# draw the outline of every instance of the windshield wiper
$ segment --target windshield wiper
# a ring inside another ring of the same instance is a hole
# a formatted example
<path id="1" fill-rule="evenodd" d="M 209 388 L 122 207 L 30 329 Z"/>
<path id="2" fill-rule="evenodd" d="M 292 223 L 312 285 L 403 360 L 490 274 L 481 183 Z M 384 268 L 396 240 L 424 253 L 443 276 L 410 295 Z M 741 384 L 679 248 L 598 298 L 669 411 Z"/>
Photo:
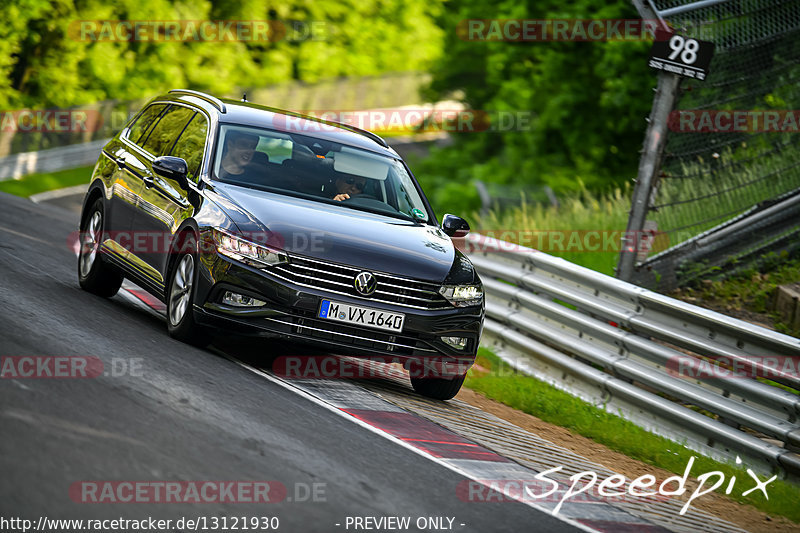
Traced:
<path id="1" fill-rule="evenodd" d="M 250 182 L 246 183 L 242 183 L 222 178 L 216 178 L 215 181 L 242 187 L 248 188 L 310 200 L 351 209 L 385 216 L 405 221 L 409 221 L 422 225 L 422 221 L 396 210 L 387 204 L 387 209 L 382 209 L 350 204 L 315 195 L 292 190 L 263 185 Z"/>
<path id="2" fill-rule="evenodd" d="M 395 210 L 387 204 L 387 210 L 372 207 L 350 204 L 329 199 L 323 198 L 317 198 L 321 200 L 325 200 L 325 203 L 331 205 L 337 205 L 351 209 L 382 215 L 407 221 L 420 222 L 417 220 L 404 213 Z"/>

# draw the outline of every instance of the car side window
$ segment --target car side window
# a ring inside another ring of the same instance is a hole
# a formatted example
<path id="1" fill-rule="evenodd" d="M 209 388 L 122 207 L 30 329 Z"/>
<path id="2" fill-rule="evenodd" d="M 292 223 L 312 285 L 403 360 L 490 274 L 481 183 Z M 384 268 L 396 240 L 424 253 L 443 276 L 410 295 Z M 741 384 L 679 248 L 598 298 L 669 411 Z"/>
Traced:
<path id="1" fill-rule="evenodd" d="M 266 138 L 262 137 L 260 142 L 256 150 L 267 154 L 271 163 L 281 163 L 286 160 L 292 158 L 293 148 L 293 143 L 291 139 L 271 138 Z"/>
<path id="2" fill-rule="evenodd" d="M 157 157 L 168 154 L 177 138 L 194 114 L 194 110 L 186 107 L 173 105 L 161 117 L 157 124 L 154 126 L 144 142 L 141 146 L 155 157 Z"/>
<path id="3" fill-rule="evenodd" d="M 150 106 L 142 112 L 131 126 L 127 135 L 128 139 L 134 143 L 138 144 L 148 129 L 164 110 L 166 108 L 166 104 L 155 104 Z"/>
<path id="4" fill-rule="evenodd" d="M 170 155 L 182 158 L 187 162 L 189 179 L 196 183 L 198 180 L 198 175 L 201 162 L 204 151 L 206 138 L 208 127 L 205 117 L 200 113 L 196 113 L 180 135 L 173 148 Z"/>

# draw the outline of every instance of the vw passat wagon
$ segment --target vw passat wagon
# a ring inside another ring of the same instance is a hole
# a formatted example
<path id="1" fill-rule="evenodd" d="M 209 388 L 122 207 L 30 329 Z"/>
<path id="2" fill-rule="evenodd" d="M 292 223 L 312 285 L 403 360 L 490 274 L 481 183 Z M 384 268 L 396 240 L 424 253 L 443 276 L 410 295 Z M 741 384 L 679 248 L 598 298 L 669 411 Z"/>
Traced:
<path id="1" fill-rule="evenodd" d="M 450 237 L 464 237 L 470 228 L 463 219 L 445 214 L 440 225 L 421 188 L 404 162 L 379 136 L 357 128 L 244 102 L 223 100 L 195 91 L 174 90 L 149 102 L 103 150 L 96 165 L 84 203 L 80 224 L 79 283 L 86 290 L 109 298 L 117 292 L 127 277 L 165 303 L 169 333 L 175 338 L 198 345 L 208 344 L 213 335 L 236 333 L 295 339 L 338 354 L 404 363 L 416 391 L 432 398 L 449 399 L 458 391 L 476 355 L 484 317 L 483 286 L 471 263 L 454 245 Z"/>

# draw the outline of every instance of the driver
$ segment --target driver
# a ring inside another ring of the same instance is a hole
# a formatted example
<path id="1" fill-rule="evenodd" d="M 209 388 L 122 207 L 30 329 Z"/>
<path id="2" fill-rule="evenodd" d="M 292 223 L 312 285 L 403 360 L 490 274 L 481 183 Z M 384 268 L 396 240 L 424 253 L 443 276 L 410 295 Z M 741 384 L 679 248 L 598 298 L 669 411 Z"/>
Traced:
<path id="1" fill-rule="evenodd" d="M 366 178 L 358 176 L 349 176 L 347 177 L 339 177 L 335 182 L 336 193 L 332 200 L 341 201 L 348 199 L 353 195 L 362 194 L 366 186 Z"/>
<path id="2" fill-rule="evenodd" d="M 230 178 L 239 180 L 252 178 L 251 173 L 252 167 L 249 166 L 253 158 L 259 139 L 257 135 L 234 131 L 227 135 L 225 142 L 225 149 L 220 166 L 219 177 L 223 179 Z"/>

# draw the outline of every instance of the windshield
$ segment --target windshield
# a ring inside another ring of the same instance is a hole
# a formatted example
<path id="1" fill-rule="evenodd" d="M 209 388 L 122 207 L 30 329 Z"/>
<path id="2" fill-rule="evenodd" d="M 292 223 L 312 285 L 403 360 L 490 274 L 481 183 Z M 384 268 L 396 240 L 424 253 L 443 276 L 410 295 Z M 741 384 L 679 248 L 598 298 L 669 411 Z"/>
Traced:
<path id="1" fill-rule="evenodd" d="M 336 205 L 379 213 L 427 224 L 431 219 L 420 192 L 402 162 L 396 159 L 328 141 L 302 135 L 282 133 L 253 127 L 222 125 L 213 167 L 213 179 L 238 185 L 303 197 Z"/>

